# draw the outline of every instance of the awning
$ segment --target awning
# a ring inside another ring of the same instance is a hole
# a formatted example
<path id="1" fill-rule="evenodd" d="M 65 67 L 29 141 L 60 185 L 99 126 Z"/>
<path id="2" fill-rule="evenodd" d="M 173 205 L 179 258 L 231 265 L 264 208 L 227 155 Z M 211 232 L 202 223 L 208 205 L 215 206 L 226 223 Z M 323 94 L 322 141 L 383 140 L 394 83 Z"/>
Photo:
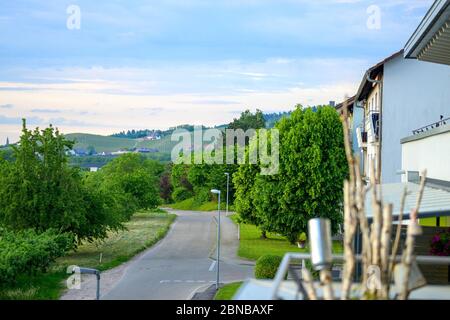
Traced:
<path id="1" fill-rule="evenodd" d="M 381 189 L 384 204 L 393 203 L 393 219 L 397 220 L 400 213 L 400 204 L 403 192 L 406 186 L 408 191 L 408 195 L 405 202 L 404 219 L 409 219 L 410 211 L 415 208 L 420 187 L 418 184 L 409 182 L 410 183 L 398 183 L 378 185 L 379 191 Z M 450 192 L 445 190 L 427 186 L 425 186 L 424 192 L 419 212 L 419 218 L 443 216 L 450 216 Z M 369 191 L 366 198 L 365 206 L 366 216 L 371 220 L 373 216 L 372 209 L 372 192 Z"/>
<path id="2" fill-rule="evenodd" d="M 436 0 L 406 45 L 404 54 L 406 58 L 410 58 L 425 61 L 450 65 L 450 0 Z"/>

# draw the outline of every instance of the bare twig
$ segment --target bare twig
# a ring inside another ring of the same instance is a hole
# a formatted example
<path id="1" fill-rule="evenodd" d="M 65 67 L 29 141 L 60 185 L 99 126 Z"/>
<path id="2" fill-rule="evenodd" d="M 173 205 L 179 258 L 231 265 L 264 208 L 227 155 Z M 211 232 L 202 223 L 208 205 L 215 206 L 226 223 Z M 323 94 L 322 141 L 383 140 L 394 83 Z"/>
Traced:
<path id="1" fill-rule="evenodd" d="M 355 267 L 355 258 L 352 246 L 353 240 L 355 233 L 357 225 L 357 221 L 352 213 L 350 191 L 350 185 L 348 179 L 344 183 L 344 249 L 345 261 L 343 273 L 341 299 L 346 300 L 349 298 L 352 281 L 353 274 Z"/>
<path id="2" fill-rule="evenodd" d="M 395 259 L 397 255 L 399 247 L 400 240 L 402 227 L 405 204 L 408 191 L 407 187 L 405 186 L 402 196 L 400 205 L 400 209 L 398 218 L 397 222 L 398 222 L 394 243 L 392 248 L 391 259 L 390 265 L 388 273 L 388 284 L 389 286 L 391 279 L 392 281 L 392 276 L 395 264 Z"/>
<path id="3" fill-rule="evenodd" d="M 313 279 L 311 275 L 311 274 L 307 268 L 302 268 L 302 276 L 304 287 L 308 295 L 309 300 L 317 300 L 317 296 L 315 288 L 314 289 Z"/>
<path id="4" fill-rule="evenodd" d="M 401 287 L 402 289 L 399 295 L 399 300 L 404 300 L 408 299 L 409 293 L 409 280 L 411 271 L 411 267 L 413 260 L 413 253 L 414 249 L 415 237 L 421 233 L 421 230 L 417 220 L 418 214 L 424 191 L 426 179 L 426 170 L 422 172 L 422 177 L 419 192 L 416 203 L 416 207 L 411 211 L 410 217 L 410 221 L 408 227 L 405 252 L 403 256 L 402 263 L 404 264 L 405 270 L 404 276 Z"/>
<path id="5" fill-rule="evenodd" d="M 389 280 L 388 276 L 389 266 L 389 258 L 390 244 L 392 228 L 392 214 L 393 204 L 388 204 L 384 206 L 383 213 L 383 222 L 381 236 L 381 249 L 380 253 L 381 267 L 382 299 L 388 299 L 388 284 Z"/>
<path id="6" fill-rule="evenodd" d="M 332 286 L 332 278 L 331 271 L 327 269 L 324 269 L 320 271 L 320 280 L 323 291 L 324 299 L 327 300 L 334 300 L 334 294 Z"/>

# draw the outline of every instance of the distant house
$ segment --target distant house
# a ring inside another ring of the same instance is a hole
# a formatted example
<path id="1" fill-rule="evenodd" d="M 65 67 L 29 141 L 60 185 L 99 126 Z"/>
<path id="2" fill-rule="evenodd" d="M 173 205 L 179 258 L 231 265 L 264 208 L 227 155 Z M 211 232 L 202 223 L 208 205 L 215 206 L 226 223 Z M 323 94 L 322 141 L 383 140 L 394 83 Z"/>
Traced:
<path id="1" fill-rule="evenodd" d="M 161 139 L 160 133 L 159 135 L 156 131 L 152 131 L 152 132 L 142 139 L 142 140 L 146 141 L 150 141 L 159 140 Z"/>

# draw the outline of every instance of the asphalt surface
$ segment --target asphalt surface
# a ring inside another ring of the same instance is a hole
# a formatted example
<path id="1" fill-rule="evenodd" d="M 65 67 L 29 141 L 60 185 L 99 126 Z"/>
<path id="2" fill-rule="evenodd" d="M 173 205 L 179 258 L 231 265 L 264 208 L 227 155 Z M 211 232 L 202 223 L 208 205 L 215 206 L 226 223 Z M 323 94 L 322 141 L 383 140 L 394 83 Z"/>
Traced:
<path id="1" fill-rule="evenodd" d="M 166 299 L 183 300 L 190 299 L 197 291 L 207 288 L 216 281 L 216 272 L 217 264 L 215 260 L 216 252 L 217 223 L 216 222 L 217 212 L 202 212 L 169 210 L 178 216 L 167 236 L 158 244 L 143 254 L 128 266 L 123 276 L 113 288 L 100 299 L 119 299 L 162 300 Z M 250 262 L 240 260 L 236 256 L 238 246 L 237 229 L 231 220 L 222 212 L 221 219 L 221 248 L 220 271 L 220 283 L 226 283 L 244 280 L 253 276 L 253 267 Z"/>

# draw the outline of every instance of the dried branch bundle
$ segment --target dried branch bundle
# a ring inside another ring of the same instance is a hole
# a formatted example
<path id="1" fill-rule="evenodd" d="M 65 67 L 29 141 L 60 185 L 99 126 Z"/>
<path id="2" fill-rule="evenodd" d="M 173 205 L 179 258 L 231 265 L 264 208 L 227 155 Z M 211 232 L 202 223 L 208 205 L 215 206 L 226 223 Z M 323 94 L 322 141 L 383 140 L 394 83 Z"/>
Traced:
<path id="1" fill-rule="evenodd" d="M 400 237 L 407 191 L 406 187 L 402 197 L 398 223 L 392 248 L 393 208 L 392 204 L 384 204 L 380 184 L 380 166 L 376 171 L 374 163 L 379 164 L 381 160 L 378 147 L 377 159 L 372 159 L 370 167 L 370 185 L 366 186 L 361 176 L 359 158 L 353 154 L 350 139 L 347 106 L 344 102 L 344 110 L 342 119 L 345 149 L 349 167 L 349 178 L 344 183 L 344 252 L 345 260 L 342 281 L 342 288 L 340 298 L 344 300 L 349 299 L 355 274 L 356 261 L 353 243 L 357 232 L 361 232 L 362 244 L 362 275 L 360 285 L 362 299 L 389 299 L 390 284 L 392 280 L 395 261 L 400 245 Z M 403 288 L 399 298 L 406 300 L 409 294 L 408 282 L 414 257 L 414 238 L 420 233 L 420 229 L 415 218 L 419 210 L 425 186 L 426 172 L 423 172 L 418 199 L 415 208 L 412 212 L 402 262 L 405 266 L 405 276 L 402 280 Z M 370 226 L 366 215 L 365 206 L 365 199 L 369 190 L 371 194 L 371 203 L 373 216 Z"/>

